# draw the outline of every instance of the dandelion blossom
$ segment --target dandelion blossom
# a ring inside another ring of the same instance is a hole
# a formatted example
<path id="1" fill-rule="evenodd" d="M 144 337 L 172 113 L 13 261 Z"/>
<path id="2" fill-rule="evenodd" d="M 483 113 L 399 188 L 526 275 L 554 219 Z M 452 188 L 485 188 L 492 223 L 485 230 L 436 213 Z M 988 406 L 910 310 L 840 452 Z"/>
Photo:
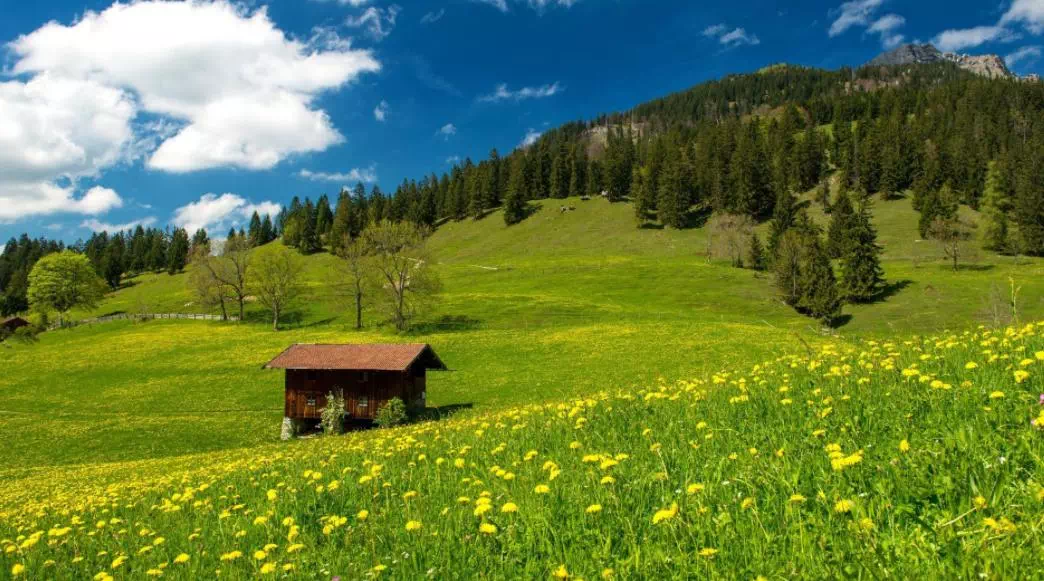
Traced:
<path id="1" fill-rule="evenodd" d="M 260 569 L 260 574 L 270 574 L 276 572 L 276 564 L 270 562 L 264 564 Z"/>
<path id="2" fill-rule="evenodd" d="M 503 513 L 515 513 L 518 511 L 518 507 L 515 503 L 511 502 L 507 502 L 501 507 L 500 512 Z"/>
<path id="3" fill-rule="evenodd" d="M 405 526 L 405 530 L 410 532 L 420 530 L 422 527 L 422 523 L 418 521 L 412 520 L 407 522 Z"/>
<path id="4" fill-rule="evenodd" d="M 19 563 L 17 563 L 12 566 L 11 573 L 12 577 L 16 577 L 20 575 L 25 571 L 25 566 Z"/>
<path id="5" fill-rule="evenodd" d="M 698 553 L 700 557 L 710 558 L 714 556 L 718 553 L 718 549 L 710 548 L 702 548 Z"/>
<path id="6" fill-rule="evenodd" d="M 552 577 L 556 579 L 569 579 L 570 575 L 565 565 L 563 564 L 556 569 L 552 572 Z"/>
<path id="7" fill-rule="evenodd" d="M 182 553 L 174 558 L 174 564 L 182 564 L 188 562 L 190 559 L 189 555 L 185 553 Z"/>
<path id="8" fill-rule="evenodd" d="M 1021 369 L 1014 371 L 1014 378 L 1016 382 L 1020 384 L 1028 378 L 1030 377 L 1030 373 Z"/>
<path id="9" fill-rule="evenodd" d="M 359 511 L 356 516 L 359 521 L 363 521 L 367 520 L 369 515 L 369 511 L 364 509 Z"/>
<path id="10" fill-rule="evenodd" d="M 898 446 L 899 451 L 903 453 L 907 453 L 910 449 L 910 445 L 907 439 L 902 439 Z"/>
<path id="11" fill-rule="evenodd" d="M 696 494 L 703 491 L 705 488 L 704 484 L 700 483 L 690 484 L 687 488 L 687 493 L 691 495 Z"/>
<path id="12" fill-rule="evenodd" d="M 587 507 L 585 511 L 586 514 L 594 514 L 598 513 L 602 511 L 602 506 L 599 504 L 592 504 Z"/>
<path id="13" fill-rule="evenodd" d="M 834 509 L 835 513 L 844 514 L 849 513 L 854 507 L 854 501 L 843 499 L 836 502 Z"/>
<path id="14" fill-rule="evenodd" d="M 672 503 L 671 507 L 667 509 L 662 509 L 657 511 L 652 518 L 652 523 L 657 524 L 674 518 L 678 512 L 678 507 L 677 503 Z"/>
<path id="15" fill-rule="evenodd" d="M 545 484 L 538 484 L 534 489 L 535 494 L 549 494 L 550 490 L 549 486 Z"/>
<path id="16" fill-rule="evenodd" d="M 483 534 L 492 535 L 497 533 L 497 527 L 490 523 L 485 522 L 481 523 L 478 531 Z"/>

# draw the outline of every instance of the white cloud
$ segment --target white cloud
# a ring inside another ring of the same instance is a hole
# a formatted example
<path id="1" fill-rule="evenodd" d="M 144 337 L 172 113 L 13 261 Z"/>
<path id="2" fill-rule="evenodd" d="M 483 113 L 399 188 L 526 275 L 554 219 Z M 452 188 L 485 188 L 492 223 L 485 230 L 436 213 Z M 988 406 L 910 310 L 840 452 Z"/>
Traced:
<path id="1" fill-rule="evenodd" d="M 1005 63 L 1008 67 L 1012 67 L 1020 62 L 1025 61 L 1032 63 L 1039 59 L 1042 53 L 1042 46 L 1034 45 L 1032 46 L 1025 46 L 1009 54 L 1005 58 Z"/>
<path id="2" fill-rule="evenodd" d="M 85 220 L 80 225 L 80 227 L 96 232 L 103 232 L 116 233 L 134 229 L 138 226 L 148 227 L 156 223 L 156 217 L 146 217 L 141 219 L 119 224 L 108 223 L 94 219 Z"/>
<path id="3" fill-rule="evenodd" d="M 422 24 L 432 24 L 437 22 L 443 18 L 445 14 L 445 9 L 441 9 L 436 12 L 434 11 L 426 13 L 421 19 L 420 22 Z"/>
<path id="4" fill-rule="evenodd" d="M 579 2 L 579 0 L 515 0 L 516 3 L 524 3 L 529 7 L 541 13 L 549 6 L 559 6 L 569 8 Z M 508 0 L 473 0 L 471 1 L 489 5 L 505 13 L 509 11 Z"/>
<path id="5" fill-rule="evenodd" d="M 320 181 L 350 183 L 361 182 L 372 183 L 377 181 L 376 165 L 373 164 L 366 168 L 354 168 L 347 172 L 341 173 L 314 172 L 307 169 L 302 169 L 297 176 L 313 181 Z"/>
<path id="6" fill-rule="evenodd" d="M 458 163 L 461 161 L 461 157 L 458 155 L 454 155 L 446 158 L 446 163 L 450 165 Z"/>
<path id="7" fill-rule="evenodd" d="M 374 108 L 373 112 L 375 119 L 380 122 L 385 122 L 389 107 L 387 101 L 383 100 Z"/>
<path id="8" fill-rule="evenodd" d="M 360 16 L 350 16 L 345 20 L 345 25 L 352 28 L 366 28 L 367 32 L 372 39 L 379 42 L 392 33 L 401 7 L 394 4 L 386 8 L 368 7 Z"/>
<path id="9" fill-rule="evenodd" d="M 1044 0 L 1014 0 L 1008 10 L 1002 17 L 1000 24 L 1003 25 L 1014 23 L 1021 23 L 1031 32 L 1038 35 L 1044 33 Z"/>
<path id="10" fill-rule="evenodd" d="M 116 3 L 102 12 L 87 11 L 76 23 L 67 26 L 53 21 L 9 44 L 15 74 L 35 75 L 31 80 L 50 79 L 95 86 L 95 92 L 109 91 L 128 104 L 127 121 L 142 111 L 168 122 L 168 134 L 153 134 L 144 125 L 134 137 L 135 143 L 154 139 L 158 144 L 146 161 L 150 168 L 177 173 L 217 167 L 268 169 L 292 154 L 323 150 L 344 140 L 325 112 L 312 106 L 320 93 L 342 87 L 365 73 L 378 71 L 381 65 L 369 51 L 350 48 L 349 42 L 326 30 L 305 41 L 289 38 L 270 20 L 264 7 L 253 11 L 225 0 L 210 2 L 170 2 L 144 1 L 127 4 Z M 107 142 L 125 149 L 131 138 L 123 135 Z M 74 147 L 83 146 L 74 134 L 61 136 Z M 85 115 L 85 124 L 96 124 L 91 115 Z M 112 123 L 110 131 L 117 132 L 120 123 Z M 46 103 L 46 95 L 36 99 Z"/>
<path id="11" fill-rule="evenodd" d="M 831 15 L 835 16 L 828 33 L 830 37 L 838 36 L 853 27 L 865 27 L 869 24 L 872 14 L 883 4 L 885 0 L 854 0 L 843 3 L 838 9 L 831 11 Z"/>
<path id="12" fill-rule="evenodd" d="M 530 128 L 517 147 L 517 148 L 522 149 L 532 146 L 539 138 L 543 133 L 532 128 Z"/>
<path id="13" fill-rule="evenodd" d="M 978 46 L 990 42 L 1010 42 L 1020 38 L 1017 34 L 1001 26 L 979 26 L 971 28 L 946 30 L 940 33 L 933 39 L 933 43 L 942 51 L 955 51 Z"/>
<path id="14" fill-rule="evenodd" d="M 226 193 L 219 196 L 212 193 L 206 193 L 198 201 L 190 203 L 175 210 L 173 222 L 176 226 L 182 227 L 191 233 L 201 228 L 205 229 L 209 232 L 219 233 L 227 228 L 238 224 L 240 220 L 248 220 L 255 211 L 262 215 L 268 214 L 274 216 L 281 210 L 281 205 L 270 201 L 253 204 L 241 196 L 231 193 Z"/>
<path id="15" fill-rule="evenodd" d="M 454 124 L 448 123 L 436 131 L 436 135 L 440 135 L 447 139 L 457 133 L 457 129 Z"/>
<path id="16" fill-rule="evenodd" d="M 507 100 L 521 101 L 527 99 L 538 99 L 552 96 L 564 90 L 558 81 L 538 87 L 523 87 L 515 91 L 509 90 L 507 84 L 498 84 L 493 93 L 481 96 L 477 99 L 481 102 L 495 102 Z"/>
<path id="17" fill-rule="evenodd" d="M 881 40 L 882 44 L 885 48 L 893 48 L 902 43 L 905 37 L 901 34 L 894 32 L 905 24 L 905 18 L 899 15 L 893 14 L 888 14 L 874 21 L 868 29 L 868 32 L 878 34 Z"/>
<path id="18" fill-rule="evenodd" d="M 756 35 L 746 32 L 744 28 L 735 28 L 731 30 L 725 23 L 719 23 L 705 28 L 701 34 L 705 37 L 717 40 L 720 44 L 724 45 L 728 48 L 732 48 L 743 45 L 757 45 L 761 43 Z"/>

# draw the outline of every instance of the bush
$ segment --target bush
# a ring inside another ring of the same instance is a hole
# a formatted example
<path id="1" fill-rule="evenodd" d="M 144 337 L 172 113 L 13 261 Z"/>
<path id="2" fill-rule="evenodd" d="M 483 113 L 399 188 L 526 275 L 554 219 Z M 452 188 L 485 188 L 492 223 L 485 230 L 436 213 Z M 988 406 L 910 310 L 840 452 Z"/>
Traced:
<path id="1" fill-rule="evenodd" d="M 341 434 L 344 430 L 345 402 L 341 392 L 335 393 L 329 392 L 327 398 L 326 406 L 320 410 L 320 424 L 324 434 Z"/>
<path id="2" fill-rule="evenodd" d="M 377 426 L 384 428 L 405 424 L 408 420 L 408 416 L 406 406 L 400 398 L 393 398 L 378 410 L 374 421 Z"/>

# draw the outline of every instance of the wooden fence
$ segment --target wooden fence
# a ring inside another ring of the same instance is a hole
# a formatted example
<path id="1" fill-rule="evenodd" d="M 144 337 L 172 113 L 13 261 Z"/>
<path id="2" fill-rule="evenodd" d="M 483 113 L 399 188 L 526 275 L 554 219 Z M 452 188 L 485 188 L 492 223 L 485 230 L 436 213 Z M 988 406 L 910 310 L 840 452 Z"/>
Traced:
<path id="1" fill-rule="evenodd" d="M 221 315 L 201 314 L 169 313 L 170 314 L 156 313 L 135 314 L 125 313 L 116 314 L 79 320 L 80 321 L 68 321 L 61 325 L 55 323 L 49 326 L 48 329 L 67 328 L 82 325 L 86 325 L 109 322 L 119 320 L 191 320 L 222 321 Z M 229 321 L 238 321 L 238 316 L 234 316 L 230 315 L 227 319 Z"/>

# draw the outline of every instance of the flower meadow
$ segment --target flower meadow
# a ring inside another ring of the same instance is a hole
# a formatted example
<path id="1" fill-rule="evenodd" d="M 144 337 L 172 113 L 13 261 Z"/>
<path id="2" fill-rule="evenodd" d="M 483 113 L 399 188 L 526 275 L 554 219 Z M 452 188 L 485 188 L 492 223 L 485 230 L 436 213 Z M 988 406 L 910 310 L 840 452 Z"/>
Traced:
<path id="1" fill-rule="evenodd" d="M 576 400 L 465 414 L 443 421 L 180 459 L 52 469 L 6 485 L 0 495 L 0 576 L 31 579 L 230 578 L 545 578 L 568 579 L 629 578 L 1042 578 L 1044 567 L 1044 322 L 999 330 L 983 328 L 928 337 L 852 343 L 838 341 L 758 363 L 739 364 L 706 377 L 629 389 L 608 389 Z"/>

